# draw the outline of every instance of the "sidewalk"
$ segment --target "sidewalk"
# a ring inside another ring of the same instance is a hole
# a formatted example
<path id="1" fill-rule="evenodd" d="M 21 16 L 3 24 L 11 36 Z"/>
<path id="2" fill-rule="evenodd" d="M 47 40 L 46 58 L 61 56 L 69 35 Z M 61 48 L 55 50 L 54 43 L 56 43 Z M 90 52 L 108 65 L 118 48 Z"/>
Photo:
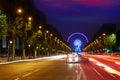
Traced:
<path id="1" fill-rule="evenodd" d="M 12 61 L 12 57 L 9 57 L 9 61 L 8 61 L 8 57 L 1 58 L 0 56 L 0 63 L 7 62 L 9 62 Z M 15 57 L 15 60 L 14 61 L 20 60 L 24 60 L 20 58 L 22 57 Z M 25 59 L 29 59 L 27 56 Z"/>
<path id="2" fill-rule="evenodd" d="M 45 56 L 42 55 L 38 57 L 34 58 L 29 58 L 29 56 L 27 56 L 23 59 L 20 57 L 15 57 L 15 60 L 13 61 L 24 60 L 35 59 L 40 58 L 49 57 L 58 55 L 58 54 L 54 55 L 56 54 L 52 55 L 43 55 Z M 0 57 L 0 63 L 9 62 L 13 62 L 12 57 L 9 57 L 9 61 L 8 62 L 8 57 L 6 56 L 2 57 Z M 60 55 L 61 54 L 59 54 L 59 55 Z"/>
<path id="3" fill-rule="evenodd" d="M 14 61 L 10 60 L 12 61 L 8 61 L 8 57 L 2 58 L 0 58 L 0 64 L 7 64 L 19 62 L 31 61 L 40 60 L 49 59 L 54 60 L 59 59 L 65 57 L 66 57 L 65 53 L 64 55 L 56 55 L 46 56 L 38 57 L 31 59 L 29 59 L 29 57 L 24 58 L 26 59 L 21 59 L 21 57 L 15 57 L 15 60 Z"/>

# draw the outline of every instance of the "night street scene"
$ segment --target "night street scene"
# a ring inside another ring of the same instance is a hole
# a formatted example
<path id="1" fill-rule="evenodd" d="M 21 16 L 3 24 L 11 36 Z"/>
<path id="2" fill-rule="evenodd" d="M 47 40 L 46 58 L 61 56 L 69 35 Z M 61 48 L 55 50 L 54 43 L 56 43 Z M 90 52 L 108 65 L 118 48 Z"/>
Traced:
<path id="1" fill-rule="evenodd" d="M 120 0 L 0 0 L 0 80 L 120 80 Z"/>

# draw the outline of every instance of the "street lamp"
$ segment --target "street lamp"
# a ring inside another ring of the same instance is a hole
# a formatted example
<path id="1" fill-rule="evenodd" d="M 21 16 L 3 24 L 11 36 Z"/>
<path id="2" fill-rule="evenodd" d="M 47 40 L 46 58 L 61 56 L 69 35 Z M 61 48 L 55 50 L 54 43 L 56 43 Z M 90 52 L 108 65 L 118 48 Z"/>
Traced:
<path id="1" fill-rule="evenodd" d="M 52 37 L 53 35 L 51 32 L 50 36 Z"/>
<path id="2" fill-rule="evenodd" d="M 42 50 L 44 50 L 44 47 L 42 47 Z"/>
<path id="3" fill-rule="evenodd" d="M 49 33 L 48 29 L 46 32 L 47 33 Z"/>
<path id="4" fill-rule="evenodd" d="M 10 44 L 12 44 L 12 41 L 10 41 Z"/>
<path id="5" fill-rule="evenodd" d="M 23 12 L 21 8 L 20 7 L 17 11 L 17 13 L 21 14 Z"/>
<path id="6" fill-rule="evenodd" d="M 31 57 L 31 48 L 30 50 L 31 45 L 30 44 L 28 45 L 29 49 L 29 60 Z"/>
<path id="7" fill-rule="evenodd" d="M 31 21 L 32 19 L 32 17 L 28 17 L 28 20 Z"/>
<path id="8" fill-rule="evenodd" d="M 8 60 L 9 62 L 10 52 L 10 45 L 14 42 L 10 41 L 9 40 L 8 47 Z"/>
<path id="9" fill-rule="evenodd" d="M 42 26 L 39 26 L 39 29 L 42 29 Z"/>
<path id="10" fill-rule="evenodd" d="M 99 39 L 101 39 L 101 36 L 99 36 Z"/>
<path id="11" fill-rule="evenodd" d="M 30 48 L 31 45 L 29 43 L 28 47 Z"/>
<path id="12" fill-rule="evenodd" d="M 103 33 L 103 37 L 104 36 L 107 34 Z"/>
<path id="13" fill-rule="evenodd" d="M 28 21 L 27 25 L 26 30 L 31 30 L 32 26 L 31 20 L 32 22 L 32 17 L 28 17 Z"/>
<path id="14" fill-rule="evenodd" d="M 37 46 L 36 48 L 38 49 L 40 47 Z"/>

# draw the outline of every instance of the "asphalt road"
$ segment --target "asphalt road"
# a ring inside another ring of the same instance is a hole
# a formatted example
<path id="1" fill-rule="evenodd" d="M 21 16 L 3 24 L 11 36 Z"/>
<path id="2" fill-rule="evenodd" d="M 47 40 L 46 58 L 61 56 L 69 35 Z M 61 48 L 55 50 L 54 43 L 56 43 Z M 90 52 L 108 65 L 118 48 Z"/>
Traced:
<path id="1" fill-rule="evenodd" d="M 4 64 L 0 65 L 0 80 L 76 80 L 77 77 L 76 74 L 75 70 L 77 69 L 77 64 L 73 64 L 72 66 L 67 63 L 66 62 L 64 58 L 62 59 L 48 59 L 35 61 L 29 62 L 23 62 L 8 64 Z"/>
<path id="2" fill-rule="evenodd" d="M 64 58 L 48 58 L 50 59 L 36 60 L 37 61 L 22 62 L 7 64 L 0 64 L 0 80 L 120 80 L 120 79 L 118 79 L 110 74 L 99 67 L 95 65 L 91 64 L 91 62 L 89 62 L 87 58 L 82 58 L 82 60 L 78 63 L 66 63 L 66 59 Z"/>

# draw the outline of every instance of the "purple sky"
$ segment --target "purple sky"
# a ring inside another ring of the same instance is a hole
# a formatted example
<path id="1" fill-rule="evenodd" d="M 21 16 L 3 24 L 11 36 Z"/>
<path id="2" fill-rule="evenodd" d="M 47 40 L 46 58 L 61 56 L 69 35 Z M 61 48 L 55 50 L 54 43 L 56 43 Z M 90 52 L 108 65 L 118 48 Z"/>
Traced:
<path id="1" fill-rule="evenodd" d="M 55 27 L 61 32 L 64 39 L 67 40 L 67 39 L 70 35 L 71 34 L 76 32 L 80 32 L 84 34 L 88 37 L 89 40 L 93 37 L 95 32 L 101 27 L 103 23 L 117 23 L 115 24 L 120 25 L 120 0 L 34 0 L 35 7 L 40 10 L 44 12 L 47 17 L 47 23 L 51 24 Z M 120 29 L 120 26 L 117 27 Z"/>

